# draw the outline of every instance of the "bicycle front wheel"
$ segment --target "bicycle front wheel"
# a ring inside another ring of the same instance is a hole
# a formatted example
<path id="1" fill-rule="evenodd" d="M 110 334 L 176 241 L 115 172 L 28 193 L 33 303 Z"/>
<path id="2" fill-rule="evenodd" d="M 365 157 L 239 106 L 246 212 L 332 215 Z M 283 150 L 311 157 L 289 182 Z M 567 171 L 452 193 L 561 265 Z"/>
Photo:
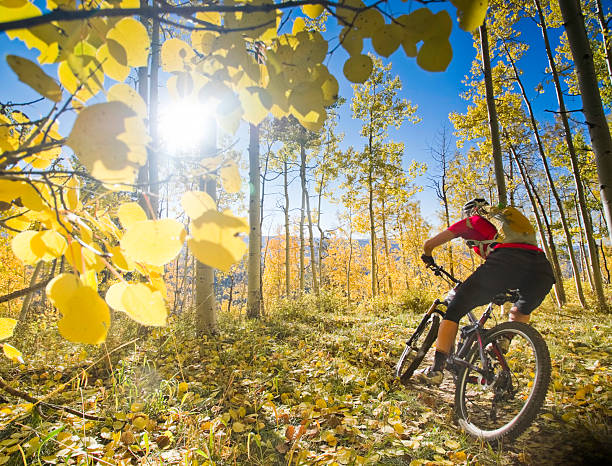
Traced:
<path id="1" fill-rule="evenodd" d="M 475 345 L 466 359 L 471 365 L 462 369 L 459 373 L 456 382 L 455 409 L 460 425 L 467 433 L 492 443 L 516 438 L 528 428 L 535 418 L 544 401 L 550 380 L 551 368 L 550 355 L 545 342 L 537 330 L 527 324 L 516 322 L 508 322 L 497 325 L 487 332 L 483 341 L 484 357 L 488 363 L 488 371 L 484 366 L 479 346 Z"/>
<path id="2" fill-rule="evenodd" d="M 419 366 L 432 345 L 436 338 L 440 322 L 440 316 L 435 313 L 424 318 L 419 325 L 414 333 L 408 341 L 396 366 L 396 375 L 402 383 L 405 383 Z"/>

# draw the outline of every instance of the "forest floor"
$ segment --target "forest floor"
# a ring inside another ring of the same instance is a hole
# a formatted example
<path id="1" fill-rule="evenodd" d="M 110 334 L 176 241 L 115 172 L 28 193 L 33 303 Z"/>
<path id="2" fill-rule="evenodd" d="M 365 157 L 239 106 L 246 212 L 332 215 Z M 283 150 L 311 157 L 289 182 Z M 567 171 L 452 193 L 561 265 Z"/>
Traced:
<path id="1" fill-rule="evenodd" d="M 219 337 L 196 340 L 190 316 L 180 316 L 167 328 L 144 332 L 125 318 L 116 318 L 106 345 L 98 348 L 73 345 L 60 338 L 50 316 L 28 327 L 21 338 L 10 342 L 24 351 L 23 365 L 1 362 L 0 376 L 16 393 L 0 392 L 0 465 L 47 464 L 235 464 L 271 465 L 294 464 L 380 465 L 465 464 L 608 464 L 612 448 L 612 315 L 581 311 L 570 306 L 559 312 L 547 303 L 536 312 L 532 323 L 542 333 L 550 348 L 553 365 L 553 377 L 544 408 L 530 429 L 516 441 L 494 448 L 462 433 L 455 422 L 452 409 L 453 385 L 446 382 L 440 389 L 398 384 L 392 370 L 405 340 L 428 303 L 416 300 L 400 305 L 376 305 L 349 309 L 336 299 L 324 299 L 320 307 L 307 299 L 283 304 L 259 321 L 247 321 L 239 316 L 221 315 Z M 38 407 L 18 396 L 20 392 L 51 404 Z M 104 420 L 88 419 L 60 408 L 66 407 Z"/>

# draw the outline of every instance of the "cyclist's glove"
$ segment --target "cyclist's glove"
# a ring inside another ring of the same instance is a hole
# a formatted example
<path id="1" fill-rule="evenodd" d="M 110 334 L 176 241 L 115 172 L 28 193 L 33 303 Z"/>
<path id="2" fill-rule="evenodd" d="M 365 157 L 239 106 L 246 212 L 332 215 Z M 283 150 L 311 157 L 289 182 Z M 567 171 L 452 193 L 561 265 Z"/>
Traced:
<path id="1" fill-rule="evenodd" d="M 435 265 L 435 262 L 432 256 L 424 254 L 421 257 L 422 261 L 428 266 L 432 266 Z"/>

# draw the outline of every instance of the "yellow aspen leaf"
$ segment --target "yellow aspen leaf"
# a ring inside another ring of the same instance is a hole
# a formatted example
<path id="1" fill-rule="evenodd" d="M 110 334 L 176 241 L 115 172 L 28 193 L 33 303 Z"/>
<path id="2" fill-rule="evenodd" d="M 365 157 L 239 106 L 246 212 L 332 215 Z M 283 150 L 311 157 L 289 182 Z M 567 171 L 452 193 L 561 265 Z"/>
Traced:
<path id="1" fill-rule="evenodd" d="M 135 269 L 135 264 L 131 261 L 127 259 L 121 250 L 119 246 L 115 246 L 108 248 L 111 255 L 111 260 L 114 266 L 119 269 L 123 271 L 131 271 Z"/>
<path id="2" fill-rule="evenodd" d="M 241 179 L 238 167 L 235 162 L 230 161 L 221 168 L 220 172 L 220 176 L 223 187 L 227 193 L 235 193 L 240 191 L 241 185 Z"/>
<path id="3" fill-rule="evenodd" d="M 244 119 L 248 122 L 256 126 L 264 120 L 268 113 L 268 109 L 262 102 L 260 93 L 252 89 L 241 89 L 239 92 L 239 97 L 244 113 Z"/>
<path id="4" fill-rule="evenodd" d="M 97 275 L 95 270 L 86 270 L 85 272 L 80 275 L 80 279 L 83 285 L 89 287 L 95 291 L 99 290 L 98 289 Z"/>
<path id="5" fill-rule="evenodd" d="M 322 129 L 327 116 L 327 114 L 324 108 L 314 111 L 309 112 L 305 117 L 298 119 L 299 123 L 305 128 L 313 132 L 317 132 Z"/>
<path id="6" fill-rule="evenodd" d="M 299 32 L 304 30 L 305 28 L 305 22 L 303 18 L 301 17 L 296 17 L 293 23 L 292 30 L 292 34 L 295 35 Z"/>
<path id="7" fill-rule="evenodd" d="M 67 240 L 59 233 L 52 230 L 45 230 L 35 234 L 29 242 L 33 252 L 45 262 L 49 262 L 62 256 L 65 252 L 67 248 Z"/>
<path id="8" fill-rule="evenodd" d="M 126 230 L 130 228 L 134 224 L 141 221 L 147 220 L 147 216 L 145 212 L 140 205 L 136 202 L 130 202 L 121 204 L 118 209 L 117 214 L 122 227 Z"/>
<path id="9" fill-rule="evenodd" d="M 456 450 L 462 447 L 461 446 L 457 441 L 451 439 L 447 439 L 444 443 L 444 445 L 448 448 L 452 450 Z"/>
<path id="10" fill-rule="evenodd" d="M 3 348 L 3 352 L 6 357 L 16 363 L 20 363 L 23 364 L 24 362 L 22 355 L 22 353 L 17 349 L 10 345 L 6 343 L 2 344 Z"/>
<path id="11" fill-rule="evenodd" d="M 419 50 L 417 56 L 417 64 L 426 71 L 437 72 L 445 71 L 449 64 L 452 58 L 452 49 L 448 38 L 435 37 L 425 41 Z"/>
<path id="12" fill-rule="evenodd" d="M 226 212 L 219 212 L 210 210 L 191 222 L 190 231 L 191 237 L 188 241 L 188 247 L 197 259 L 201 262 L 224 271 L 229 271 L 230 267 L 242 257 L 248 248 L 246 244 L 237 234 L 248 231 L 248 225 L 245 220 L 234 216 Z"/>
<path id="13" fill-rule="evenodd" d="M 146 145 L 149 141 L 143 121 L 137 116 L 135 112 L 122 102 L 109 102 L 88 106 L 80 112 L 69 135 L 67 143 L 75 152 L 81 162 L 93 176 L 110 185 L 120 183 L 134 183 L 139 165 L 144 165 L 146 158 Z"/>
<path id="14" fill-rule="evenodd" d="M 125 63 L 121 63 L 110 53 L 109 44 L 104 44 L 97 49 L 96 56 L 97 60 L 101 63 L 104 73 L 110 78 L 119 82 L 123 82 L 129 76 L 130 68 Z M 127 63 L 127 56 L 126 61 Z"/>
<path id="15" fill-rule="evenodd" d="M 119 311 L 126 312 L 125 308 L 122 302 L 123 294 L 128 286 L 128 282 L 120 282 L 110 286 L 105 295 L 105 300 L 110 307 L 115 310 Z"/>
<path id="16" fill-rule="evenodd" d="M 337 439 L 332 431 L 326 431 L 322 433 L 321 438 L 331 446 L 335 446 L 337 443 Z"/>
<path id="17" fill-rule="evenodd" d="M 85 101 L 96 95 L 99 91 L 103 89 L 104 73 L 102 68 L 96 57 L 96 48 L 92 45 L 85 41 L 79 41 L 72 54 L 68 54 L 67 58 L 65 62 L 76 79 L 78 84 L 83 85 L 80 89 L 73 91 L 80 100 Z"/>
<path id="18" fill-rule="evenodd" d="M 58 323 L 58 329 L 61 335 L 68 340 L 75 343 L 94 344 L 102 343 L 105 339 L 110 325 L 110 315 L 108 307 L 102 298 L 91 288 L 87 286 L 81 286 L 70 296 L 64 306 L 59 308 L 62 316 Z"/>
<path id="19" fill-rule="evenodd" d="M 97 272 L 101 271 L 105 267 L 104 263 L 100 260 L 99 255 L 87 248 L 82 247 L 78 242 L 72 241 L 69 245 L 65 253 L 66 260 L 69 262 L 72 267 L 80 273 L 84 273 L 86 270 L 91 269 Z"/>
<path id="20" fill-rule="evenodd" d="M 466 31 L 472 31 L 483 24 L 486 14 L 488 6 L 488 0 L 451 0 L 451 3 L 456 7 L 459 21 L 459 26 Z"/>
<path id="21" fill-rule="evenodd" d="M 115 48 L 109 46 L 109 51 L 119 63 L 123 64 L 122 60 L 126 61 L 125 65 L 131 67 L 142 67 L 147 65 L 150 43 L 149 37 L 145 26 L 140 22 L 133 18 L 128 17 L 122 19 L 107 33 L 106 38 L 115 42 Z M 125 60 L 123 57 L 121 53 L 121 48 L 125 54 Z"/>
<path id="22" fill-rule="evenodd" d="M 240 422 L 234 422 L 232 425 L 232 430 L 237 433 L 241 433 L 245 431 L 246 428 L 244 424 Z"/>
<path id="23" fill-rule="evenodd" d="M 121 247 L 125 254 L 135 261 L 158 266 L 161 266 L 171 261 L 180 252 L 186 237 L 184 226 L 174 219 L 162 219 L 160 220 L 148 220 L 135 223 L 129 228 L 121 240 Z"/>
<path id="24" fill-rule="evenodd" d="M 324 10 L 324 6 L 322 5 L 304 5 L 301 7 L 304 14 L 305 14 L 312 19 L 316 19 L 317 18 L 322 14 Z"/>
<path id="25" fill-rule="evenodd" d="M 191 64 L 191 60 L 195 55 L 192 48 L 183 40 L 176 38 L 171 38 L 164 42 L 161 49 L 161 65 L 163 70 L 167 72 L 184 71 L 188 70 L 190 68 L 186 68 L 185 64 Z"/>
<path id="26" fill-rule="evenodd" d="M 17 324 L 17 320 L 10 318 L 0 318 L 0 340 L 7 339 L 13 335 L 13 330 Z"/>
<path id="27" fill-rule="evenodd" d="M 122 102 L 134 111 L 140 118 L 145 119 L 147 118 L 147 107 L 143 99 L 137 91 L 132 87 L 124 83 L 118 83 L 110 88 L 107 93 L 107 101 L 117 101 Z"/>
<path id="28" fill-rule="evenodd" d="M 184 193 L 181 199 L 181 205 L 186 213 L 191 219 L 195 219 L 199 217 L 209 210 L 213 210 L 216 211 L 217 207 L 215 202 L 211 196 L 208 193 L 199 191 L 189 191 Z"/>
<path id="29" fill-rule="evenodd" d="M 179 395 L 187 392 L 188 390 L 188 386 L 187 382 L 180 382 L 178 386 L 178 391 Z"/>
<path id="30" fill-rule="evenodd" d="M 27 4 L 29 2 L 26 0 L 0 0 L 0 5 L 1 5 L 8 8 L 20 8 Z"/>
<path id="31" fill-rule="evenodd" d="M 42 14 L 41 10 L 32 3 L 28 2 L 26 4 L 19 7 L 11 7 L 4 4 L 0 4 L 0 17 L 4 23 L 5 22 L 30 18 L 39 16 Z M 41 51 L 46 50 L 47 44 L 36 36 L 28 29 L 16 29 L 12 30 L 6 31 L 7 36 L 12 40 L 17 38 L 24 42 L 29 49 L 33 48 Z"/>
<path id="32" fill-rule="evenodd" d="M 136 430 L 140 431 L 144 430 L 147 424 L 147 418 L 143 416 L 138 416 L 133 419 L 132 424 Z"/>
<path id="33" fill-rule="evenodd" d="M 7 62 L 11 68 L 17 75 L 20 81 L 26 84 L 39 93 L 44 96 L 55 102 L 59 102 L 62 97 L 61 87 L 35 63 L 25 58 L 9 54 L 6 58 Z"/>
<path id="34" fill-rule="evenodd" d="M 357 83 L 364 83 L 369 77 L 373 68 L 373 63 L 371 58 L 367 55 L 360 54 L 352 56 L 346 61 L 343 67 L 343 72 L 345 76 L 350 82 Z"/>
<path id="35" fill-rule="evenodd" d="M 360 29 L 365 37 L 373 37 L 376 31 L 380 29 L 384 24 L 384 19 L 381 13 L 377 10 L 373 8 L 370 8 L 363 11 L 359 12 L 355 20 L 355 26 Z"/>
<path id="36" fill-rule="evenodd" d="M 45 290 L 47 297 L 56 308 L 61 309 L 67 307 L 70 297 L 75 293 L 77 289 L 83 286 L 82 282 L 75 274 L 69 273 L 62 273 L 51 280 L 47 285 Z"/>
<path id="37" fill-rule="evenodd" d="M 401 44 L 403 36 L 403 30 L 401 26 L 394 23 L 384 24 L 382 28 L 376 30 L 372 36 L 372 44 L 376 52 L 380 55 L 386 57 L 390 56 Z"/>
<path id="38" fill-rule="evenodd" d="M 40 258 L 32 248 L 31 241 L 38 233 L 37 231 L 28 230 L 19 233 L 12 239 L 11 244 L 12 250 L 16 257 L 25 264 L 32 265 L 38 262 Z"/>
<path id="39" fill-rule="evenodd" d="M 150 289 L 146 284 L 128 284 L 121 296 L 121 302 L 124 312 L 137 322 L 144 325 L 155 326 L 166 326 L 167 312 L 165 303 L 161 293 Z"/>
<path id="40" fill-rule="evenodd" d="M 361 54 L 363 49 L 363 37 L 362 33 L 358 30 L 354 28 L 345 27 L 342 31 L 339 37 L 341 45 L 349 54 L 350 56 L 357 55 Z"/>
<path id="41" fill-rule="evenodd" d="M 62 61 L 58 66 L 58 78 L 60 82 L 69 93 L 74 94 L 79 86 L 79 83 L 77 78 L 68 65 L 67 61 Z"/>
<path id="42" fill-rule="evenodd" d="M 191 44 L 192 48 L 198 51 L 204 55 L 209 55 L 212 53 L 215 40 L 218 36 L 218 33 L 212 32 L 210 31 L 196 30 L 191 33 Z"/>
<path id="43" fill-rule="evenodd" d="M 80 189 L 80 184 L 77 178 L 73 176 L 66 182 L 65 186 L 66 190 L 64 195 L 67 209 L 74 211 L 77 210 L 82 206 L 79 199 Z"/>
<path id="44" fill-rule="evenodd" d="M 327 404 L 325 400 L 321 398 L 318 398 L 315 402 L 315 406 L 320 409 L 322 409 L 327 408 Z"/>
<path id="45" fill-rule="evenodd" d="M 445 10 L 441 10 L 433 16 L 433 23 L 432 27 L 435 32 L 432 37 L 439 37 L 448 39 L 451 33 L 452 29 L 452 20 L 449 13 Z"/>
<path id="46" fill-rule="evenodd" d="M 321 89 L 323 98 L 323 102 L 324 106 L 328 106 L 334 103 L 338 99 L 339 85 L 337 80 L 334 76 L 330 74 L 328 78 L 321 84 Z"/>

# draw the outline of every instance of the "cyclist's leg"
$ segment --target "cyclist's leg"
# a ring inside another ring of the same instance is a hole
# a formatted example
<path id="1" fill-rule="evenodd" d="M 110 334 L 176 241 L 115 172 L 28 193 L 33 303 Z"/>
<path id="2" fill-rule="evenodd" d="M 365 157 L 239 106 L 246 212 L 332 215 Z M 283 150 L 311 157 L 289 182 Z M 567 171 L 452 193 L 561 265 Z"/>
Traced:
<path id="1" fill-rule="evenodd" d="M 434 355 L 434 365 L 416 374 L 418 380 L 426 383 L 439 384 L 442 380 L 442 372 L 458 331 L 459 320 L 472 309 L 491 301 L 493 297 L 508 287 L 504 260 L 503 255 L 495 252 L 471 275 L 459 286 L 452 301 L 448 305 L 445 316 L 440 325 L 436 342 L 436 351 Z"/>
<path id="2" fill-rule="evenodd" d="M 545 257 L 543 253 L 535 252 L 537 253 L 529 253 L 529 264 L 526 264 L 521 282 L 518 287 L 519 291 L 519 298 L 510 311 L 508 320 L 528 323 L 530 319 L 530 315 L 541 303 L 547 295 L 555 282 L 551 266 Z"/>

